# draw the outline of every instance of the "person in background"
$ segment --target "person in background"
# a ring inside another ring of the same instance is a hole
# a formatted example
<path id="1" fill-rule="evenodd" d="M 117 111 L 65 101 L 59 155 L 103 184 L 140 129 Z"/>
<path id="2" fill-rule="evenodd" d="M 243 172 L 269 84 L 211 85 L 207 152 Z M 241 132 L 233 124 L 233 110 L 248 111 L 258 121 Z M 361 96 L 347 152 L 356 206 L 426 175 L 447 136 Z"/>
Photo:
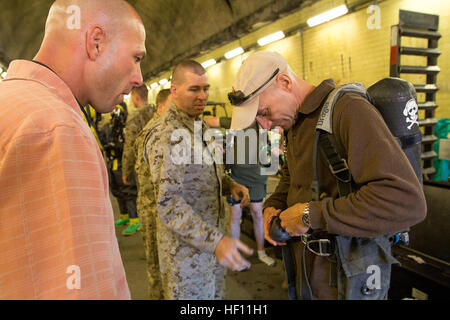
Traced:
<path id="1" fill-rule="evenodd" d="M 130 196 L 127 200 L 128 216 L 123 216 L 120 220 L 116 222 L 116 225 L 127 223 L 129 225 L 122 231 L 122 235 L 128 236 L 133 235 L 142 227 L 138 217 L 138 211 L 136 207 L 136 200 L 138 192 L 136 183 L 134 167 L 136 162 L 134 145 L 138 135 L 144 127 L 153 116 L 154 112 L 153 106 L 148 104 L 148 90 L 146 85 L 141 85 L 143 86 L 133 88 L 131 92 L 131 99 L 137 110 L 129 115 L 126 122 L 125 129 L 124 146 L 122 158 L 122 176 L 123 182 L 127 189 Z"/>
<path id="2" fill-rule="evenodd" d="M 124 132 L 126 120 L 128 116 L 128 109 L 126 103 L 122 102 L 121 104 L 115 106 L 115 110 L 110 115 L 109 121 L 101 121 L 99 128 L 99 135 L 103 146 L 107 169 L 108 169 L 108 179 L 111 194 L 116 198 L 118 205 L 121 218 L 115 221 L 115 227 L 129 223 L 129 210 L 136 211 L 135 199 L 136 197 L 136 189 L 124 184 L 122 177 L 122 159 L 124 144 Z"/>
<path id="3" fill-rule="evenodd" d="M 266 187 L 268 175 L 262 173 L 262 166 L 260 163 L 260 143 L 259 124 L 255 121 L 252 125 L 243 132 L 244 141 L 234 140 L 235 151 L 235 162 L 226 166 L 230 169 L 230 175 L 232 179 L 248 188 L 250 196 L 250 211 L 253 222 L 253 228 L 257 249 L 257 253 L 259 260 L 269 266 L 275 265 L 275 260 L 266 254 L 264 246 L 264 240 L 263 217 L 262 212 L 263 200 L 266 195 Z M 240 229 L 242 213 L 242 209 L 239 202 L 229 196 L 229 203 L 231 207 L 230 228 L 232 238 L 240 239 Z M 239 161 L 240 153 L 244 154 L 244 161 Z M 252 136 L 257 140 L 251 140 Z"/>
<path id="4" fill-rule="evenodd" d="M 0 218 L 8 217 L 8 223 L 0 223 L 0 299 L 131 299 L 114 229 L 113 212 L 109 195 L 107 172 L 101 151 L 91 130 L 84 120 L 83 106 L 90 105 L 99 113 L 109 113 L 133 87 L 143 85 L 140 62 L 145 57 L 145 29 L 141 19 L 132 6 L 123 0 L 57 0 L 52 4 L 46 21 L 44 39 L 38 52 L 32 61 L 16 60 L 11 62 L 5 79 L 0 84 L 0 191 Z M 75 28 L 67 28 L 67 8 L 77 6 L 80 16 L 80 25 Z"/>
<path id="5" fill-rule="evenodd" d="M 161 89 L 156 98 L 156 103 L 157 109 L 153 116 L 136 138 L 135 146 L 135 165 L 136 181 L 138 190 L 137 203 L 137 210 L 140 216 L 143 234 L 143 242 L 146 256 L 148 281 L 149 298 L 153 300 L 158 300 L 163 299 L 163 294 L 159 266 L 156 233 L 156 212 L 152 211 L 154 207 L 153 198 L 148 186 L 150 179 L 149 169 L 144 160 L 144 139 L 148 132 L 148 130 L 158 118 L 162 116 L 165 111 L 169 108 L 171 102 L 170 95 L 170 89 Z"/>
<path id="6" fill-rule="evenodd" d="M 275 260 L 265 253 L 265 244 L 263 224 L 262 204 L 266 194 L 267 175 L 261 175 L 261 166 L 259 162 L 259 125 L 255 122 L 247 129 L 252 132 L 244 132 L 245 139 L 244 143 L 239 147 L 236 139 L 233 141 L 235 158 L 233 163 L 225 165 L 230 172 L 230 175 L 233 180 L 248 188 L 250 196 L 250 212 L 252 217 L 254 234 L 257 248 L 258 259 L 269 266 L 275 265 Z M 228 199 L 231 208 L 230 225 L 230 232 L 232 237 L 236 239 L 240 239 L 242 213 L 243 209 L 240 205 L 241 201 L 236 200 L 231 195 Z M 229 129 L 231 122 L 231 118 L 223 117 L 207 117 L 203 120 L 211 127 L 219 127 Z M 238 163 L 239 153 L 243 153 L 245 156 L 243 163 Z M 246 138 L 254 136 L 257 140 L 251 142 Z"/>

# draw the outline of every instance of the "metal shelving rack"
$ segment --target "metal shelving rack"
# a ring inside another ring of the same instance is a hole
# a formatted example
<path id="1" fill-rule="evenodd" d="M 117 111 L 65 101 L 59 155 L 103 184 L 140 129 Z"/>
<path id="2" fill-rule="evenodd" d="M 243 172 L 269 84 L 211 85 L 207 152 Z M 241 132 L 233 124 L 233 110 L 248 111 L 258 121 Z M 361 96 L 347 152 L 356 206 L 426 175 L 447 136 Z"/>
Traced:
<path id="1" fill-rule="evenodd" d="M 423 110 L 425 115 L 423 119 L 419 119 L 419 125 L 423 130 L 422 151 L 421 158 L 423 162 L 423 174 L 425 180 L 429 180 L 436 171 L 433 166 L 433 160 L 437 155 L 434 149 L 434 142 L 438 141 L 434 133 L 434 128 L 437 123 L 435 116 L 435 109 L 438 107 L 436 103 L 436 92 L 439 90 L 436 84 L 437 74 L 441 71 L 437 64 L 437 59 L 441 53 L 438 48 L 438 41 L 442 35 L 438 32 L 439 16 L 408 11 L 400 10 L 399 15 L 399 24 L 391 27 L 391 45 L 390 68 L 390 76 L 401 78 L 401 74 L 419 74 L 426 75 L 426 83 L 422 84 L 414 84 L 417 93 L 425 93 L 425 101 L 418 101 L 419 110 Z M 401 65 L 401 57 L 406 55 L 427 57 L 427 66 Z M 402 37 L 421 38 L 427 40 L 428 46 L 424 48 L 402 46 Z"/>

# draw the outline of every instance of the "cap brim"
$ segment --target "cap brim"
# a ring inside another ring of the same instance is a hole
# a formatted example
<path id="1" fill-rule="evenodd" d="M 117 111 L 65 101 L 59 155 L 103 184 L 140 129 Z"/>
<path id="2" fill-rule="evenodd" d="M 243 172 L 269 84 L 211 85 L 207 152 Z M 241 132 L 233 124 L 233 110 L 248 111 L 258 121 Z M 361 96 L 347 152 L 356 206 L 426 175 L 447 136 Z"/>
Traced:
<path id="1" fill-rule="evenodd" d="M 259 96 L 257 96 L 252 99 L 244 104 L 240 106 L 233 106 L 232 113 L 232 119 L 230 129 L 235 130 L 245 129 L 252 125 L 255 120 L 257 113 L 259 102 Z"/>

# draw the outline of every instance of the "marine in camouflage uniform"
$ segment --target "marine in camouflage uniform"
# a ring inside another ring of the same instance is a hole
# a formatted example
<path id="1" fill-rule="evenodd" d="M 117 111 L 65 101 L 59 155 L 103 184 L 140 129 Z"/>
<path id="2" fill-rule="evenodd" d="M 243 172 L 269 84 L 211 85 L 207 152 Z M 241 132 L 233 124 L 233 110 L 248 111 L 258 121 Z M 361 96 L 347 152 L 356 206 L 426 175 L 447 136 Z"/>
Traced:
<path id="1" fill-rule="evenodd" d="M 138 193 L 134 170 L 136 158 L 135 157 L 135 149 L 134 147 L 137 136 L 154 115 L 154 106 L 146 104 L 142 106 L 136 111 L 128 116 L 125 127 L 125 139 L 122 160 L 122 176 L 128 177 L 128 188 L 132 190 L 135 197 L 133 200 L 136 206 L 136 198 Z M 140 225 L 138 217 L 141 213 L 138 209 L 130 213 L 130 226 L 124 230 L 122 234 L 129 235 L 134 234 L 136 230 L 140 230 Z"/>
<path id="2" fill-rule="evenodd" d="M 142 221 L 143 241 L 146 256 L 149 294 L 150 299 L 155 300 L 159 300 L 163 298 L 160 275 L 158 254 L 156 244 L 157 240 L 156 235 L 156 226 L 155 215 L 158 213 L 151 211 L 150 203 L 154 200 L 147 191 L 148 181 L 150 180 L 149 169 L 143 158 L 144 150 L 144 141 L 146 134 L 154 121 L 155 121 L 167 110 L 170 105 L 170 89 L 161 89 L 156 98 L 157 109 L 152 118 L 146 125 L 136 138 L 135 145 L 136 162 L 135 165 L 136 181 L 138 188 L 137 206 L 141 221 Z"/>
<path id="3" fill-rule="evenodd" d="M 144 157 L 149 166 L 150 183 L 147 183 L 149 195 L 153 195 L 155 201 L 149 201 L 150 212 L 156 212 L 156 229 L 159 264 L 164 295 L 164 299 L 223 299 L 225 286 L 225 270 L 217 261 L 214 252 L 217 245 L 224 235 L 224 228 L 226 224 L 221 195 L 227 195 L 232 180 L 224 174 L 223 166 L 215 163 L 208 165 L 205 160 L 200 164 L 194 164 L 194 121 L 201 119 L 191 117 L 172 104 L 170 108 L 156 121 L 152 121 L 146 133 L 144 144 Z M 172 150 L 180 149 L 184 146 L 191 150 L 190 164 L 175 164 L 172 158 Z M 172 141 L 172 134 L 177 129 L 184 129 L 190 137 L 190 141 L 185 141 L 186 135 Z M 204 143 L 197 141 L 202 146 L 202 154 L 208 154 Z M 203 121 L 202 131 L 208 128 Z"/>
<path id="4" fill-rule="evenodd" d="M 153 117 L 139 134 L 135 142 L 135 147 L 136 161 L 135 165 L 136 181 L 138 189 L 137 204 L 137 209 L 142 223 L 143 241 L 146 257 L 149 288 L 149 295 L 150 299 L 155 300 L 163 299 L 159 266 L 158 253 L 156 247 L 156 223 L 155 218 L 156 212 L 151 210 L 156 209 L 156 204 L 153 195 L 149 190 L 149 184 L 145 182 L 150 180 L 150 173 L 148 165 L 145 162 L 143 157 L 144 151 L 144 141 L 146 134 L 149 130 L 160 117 L 155 111 Z"/>
<path id="5" fill-rule="evenodd" d="M 125 127 L 125 140 L 122 159 L 122 173 L 124 176 L 131 177 L 134 173 L 134 169 L 136 160 L 134 147 L 136 139 L 141 131 L 145 126 L 152 118 L 154 114 L 154 106 L 148 104 L 141 107 L 136 111 L 130 114 L 127 119 Z"/>

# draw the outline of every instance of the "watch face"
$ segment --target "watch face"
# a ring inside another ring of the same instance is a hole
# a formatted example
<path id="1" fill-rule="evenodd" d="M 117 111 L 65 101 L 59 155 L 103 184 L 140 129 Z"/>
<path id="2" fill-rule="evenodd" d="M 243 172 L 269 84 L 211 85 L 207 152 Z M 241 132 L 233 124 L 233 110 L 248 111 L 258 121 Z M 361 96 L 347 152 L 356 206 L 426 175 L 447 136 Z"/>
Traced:
<path id="1" fill-rule="evenodd" d="M 302 220 L 303 224 L 307 227 L 311 227 L 310 221 L 310 217 L 308 212 L 304 212 L 302 218 Z"/>
<path id="2" fill-rule="evenodd" d="M 302 218 L 302 222 L 306 227 L 307 225 L 307 214 L 303 214 Z"/>

